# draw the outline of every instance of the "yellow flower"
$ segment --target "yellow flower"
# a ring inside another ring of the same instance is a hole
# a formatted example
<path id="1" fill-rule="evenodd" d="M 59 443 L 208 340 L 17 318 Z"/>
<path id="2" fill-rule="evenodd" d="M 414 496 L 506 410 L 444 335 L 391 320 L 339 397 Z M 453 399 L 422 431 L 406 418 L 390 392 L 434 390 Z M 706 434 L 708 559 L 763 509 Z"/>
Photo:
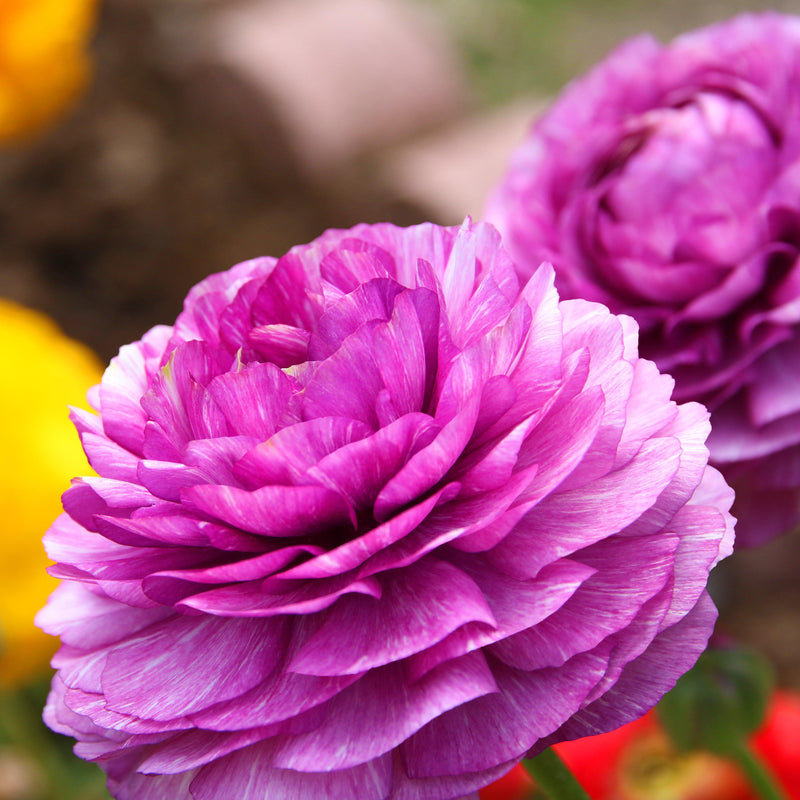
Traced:
<path id="1" fill-rule="evenodd" d="M 17 141 L 29 136 L 50 122 L 73 101 L 87 81 L 90 66 L 86 48 L 92 30 L 97 8 L 97 0 L 0 0 L 0 143 Z"/>
<path id="2" fill-rule="evenodd" d="M 0 299 L 0 486 L 0 682 L 0 689 L 21 682 L 44 668 L 57 642 L 34 627 L 33 618 L 57 583 L 45 573 L 47 561 L 40 539 L 61 509 L 60 496 L 73 476 L 87 474 L 87 465 L 77 435 L 68 417 L 67 404 L 86 407 L 85 391 L 101 377 L 100 361 L 84 346 L 66 337 L 48 317 Z"/>

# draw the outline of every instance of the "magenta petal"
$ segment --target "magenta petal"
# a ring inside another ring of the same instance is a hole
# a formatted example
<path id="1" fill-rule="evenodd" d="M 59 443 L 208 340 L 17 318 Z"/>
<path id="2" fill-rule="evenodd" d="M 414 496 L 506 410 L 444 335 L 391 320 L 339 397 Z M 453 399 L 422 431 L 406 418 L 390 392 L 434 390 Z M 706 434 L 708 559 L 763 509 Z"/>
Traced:
<path id="1" fill-rule="evenodd" d="M 393 797 L 397 800 L 440 800 L 444 797 L 466 800 L 481 800 L 477 791 L 473 791 L 484 787 L 508 773 L 520 759 L 515 759 L 477 773 L 466 773 L 458 775 L 421 778 L 413 778 L 407 775 L 401 765 L 401 760 L 397 757 Z"/>
<path id="2" fill-rule="evenodd" d="M 315 318 L 319 315 L 319 294 L 321 289 L 318 266 L 305 260 L 299 248 L 295 248 L 280 258 L 263 283 L 259 287 L 258 293 L 249 309 L 251 324 L 256 327 L 266 322 L 287 324 L 308 330 L 312 329 Z M 224 313 L 230 317 L 232 311 L 243 311 L 232 304 Z M 247 321 L 247 313 L 240 314 L 238 319 Z"/>
<path id="3" fill-rule="evenodd" d="M 307 711 L 322 705 L 361 678 L 361 674 L 330 677 L 321 677 L 282 672 L 271 677 L 247 692 L 192 715 L 194 723 L 204 729 L 215 731 L 234 731 L 271 725 L 295 718 Z"/>
<path id="4" fill-rule="evenodd" d="M 326 582 L 320 581 L 304 585 L 299 588 L 286 588 L 282 591 L 270 592 L 268 584 L 269 578 L 209 590 L 180 600 L 179 607 L 197 610 L 222 617 L 269 617 L 294 614 L 309 614 L 321 611 L 327 608 L 343 595 L 352 593 L 375 597 L 381 597 L 381 585 L 373 578 L 368 577 L 358 580 L 347 577 L 332 579 Z"/>
<path id="5" fill-rule="evenodd" d="M 678 537 L 653 537 L 649 540 L 633 539 L 615 541 L 606 548 L 597 546 L 582 551 L 581 559 L 593 572 L 562 605 L 536 627 L 531 626 L 492 646 L 492 653 L 509 665 L 519 669 L 532 670 L 559 666 L 578 653 L 590 651 L 608 637 L 631 623 L 644 603 L 657 594 L 671 578 L 675 552 L 678 546 Z M 640 582 L 630 585 L 627 578 L 632 569 L 644 577 Z M 586 626 L 584 620 L 591 615 L 594 624 Z"/>
<path id="6" fill-rule="evenodd" d="M 345 445 L 324 457 L 306 472 L 308 478 L 340 494 L 355 508 L 371 507 L 378 494 L 391 477 L 399 471 L 412 453 L 427 445 L 439 430 L 433 419 L 424 413 L 409 413 L 388 424 L 372 435 Z"/>
<path id="7" fill-rule="evenodd" d="M 311 337 L 309 347 L 309 361 L 321 361 L 333 355 L 347 337 L 358 331 L 365 324 L 375 322 L 385 322 L 391 319 L 396 298 L 403 293 L 403 287 L 394 281 L 382 278 L 376 278 L 359 285 L 323 313 L 317 323 L 316 329 Z"/>
<path id="8" fill-rule="evenodd" d="M 255 447 L 240 459 L 235 466 L 235 476 L 253 488 L 273 483 L 304 483 L 307 471 L 324 457 L 349 443 L 360 440 L 372 433 L 372 429 L 358 421 L 342 417 L 321 417 L 292 425 L 277 432 L 265 442 Z"/>
<path id="9" fill-rule="evenodd" d="M 178 571 L 162 571 L 151 575 L 150 581 L 160 578 L 174 578 L 201 583 L 218 584 L 239 581 L 247 581 L 266 577 L 281 569 L 301 555 L 322 553 L 322 549 L 312 545 L 294 545 L 235 562 L 197 569 L 186 569 Z"/>
<path id="10" fill-rule="evenodd" d="M 287 667 L 290 671 L 318 675 L 335 675 L 358 672 L 398 661 L 435 643 L 454 630 L 469 622 L 479 622 L 494 626 L 495 619 L 478 586 L 462 571 L 443 561 L 428 560 L 414 565 L 395 577 L 384 579 L 381 598 L 372 604 L 365 604 L 358 598 L 344 598 L 327 612 L 321 627 L 299 651 Z M 417 608 L 416 614 L 408 614 L 411 608 Z"/>
<path id="11" fill-rule="evenodd" d="M 89 528 L 93 527 L 93 517 L 97 514 L 124 512 L 132 509 L 154 505 L 157 500 L 143 487 L 133 484 L 109 479 L 89 477 L 74 479 L 72 485 L 62 496 L 62 501 L 65 511 L 77 522 Z"/>
<path id="12" fill-rule="evenodd" d="M 753 423 L 758 427 L 800 412 L 800 381 L 798 377 L 800 369 L 800 360 L 798 356 L 800 345 L 796 336 L 792 341 L 777 346 L 763 356 L 754 367 L 754 377 L 747 390 L 748 406 Z"/>
<path id="13" fill-rule="evenodd" d="M 176 774 L 183 773 L 218 759 L 230 753 L 262 740 L 270 733 L 268 728 L 256 728 L 235 733 L 227 732 L 219 733 L 194 729 L 174 736 L 166 743 L 160 745 L 153 754 L 143 760 L 138 767 L 138 771 L 145 774 Z"/>
<path id="14" fill-rule="evenodd" d="M 309 340 L 312 334 L 304 329 L 284 324 L 271 324 L 255 328 L 248 333 L 247 341 L 264 360 L 283 368 L 307 360 Z"/>
<path id="15" fill-rule="evenodd" d="M 409 662 L 410 674 L 417 678 L 444 661 L 495 643 L 528 629 L 536 630 L 541 624 L 547 626 L 548 617 L 557 615 L 561 607 L 566 605 L 579 588 L 594 572 L 593 568 L 574 562 L 563 560 L 546 568 L 539 579 L 520 581 L 490 569 L 465 569 L 479 587 L 495 620 L 493 625 L 467 623 L 439 642 L 412 656 Z"/>
<path id="16" fill-rule="evenodd" d="M 535 425 L 535 420 L 527 419 L 514 428 L 498 441 L 473 451 L 462 459 L 461 467 L 466 470 L 458 476 L 465 495 L 476 494 L 502 487 L 510 478 L 519 460 L 520 448 L 530 430 Z"/>
<path id="17" fill-rule="evenodd" d="M 526 539 L 535 538 L 537 542 L 536 557 L 528 561 L 525 570 L 532 570 L 598 541 L 632 523 L 652 505 L 675 473 L 680 453 L 678 442 L 670 439 L 655 439 L 645 444 L 636 458 L 623 468 L 585 487 L 552 495 L 540 503 L 528 514 L 523 523 L 497 546 L 509 554 Z M 608 507 L 607 498 L 625 485 L 628 501 L 624 506 Z"/>
<path id="18" fill-rule="evenodd" d="M 147 417 L 138 400 L 147 391 L 149 376 L 160 360 L 172 330 L 164 326 L 157 326 L 147 333 L 140 342 L 121 348 L 119 354 L 111 363 L 104 374 L 99 393 L 104 432 L 108 437 L 136 455 L 142 454 L 144 428 Z"/>
<path id="19" fill-rule="evenodd" d="M 136 479 L 138 459 L 135 455 L 105 436 L 89 432 L 81 433 L 81 442 L 91 465 L 96 472 L 114 479 L 129 482 Z"/>
<path id="20" fill-rule="evenodd" d="M 49 634 L 60 636 L 64 644 L 87 648 L 101 648 L 119 641 L 136 632 L 172 615 L 171 609 L 133 609 L 100 594 L 88 590 L 84 584 L 75 582 L 64 582 L 58 586 L 47 606 L 38 612 L 35 623 Z"/>
<path id="21" fill-rule="evenodd" d="M 205 388 L 218 371 L 213 352 L 200 341 L 191 341 L 181 345 L 170 353 L 169 359 L 152 378 L 150 389 L 142 398 L 141 403 L 151 422 L 161 428 L 167 438 L 179 451 L 192 439 L 231 434 L 224 418 L 208 399 Z"/>
<path id="22" fill-rule="evenodd" d="M 206 482 L 199 470 L 190 468 L 183 464 L 167 461 L 161 461 L 141 460 L 138 464 L 137 477 L 143 487 L 160 499 L 176 503 L 180 503 L 181 491 L 189 487 Z"/>
<path id="23" fill-rule="evenodd" d="M 400 415 L 423 410 L 430 366 L 426 362 L 426 332 L 421 325 L 411 292 L 404 292 L 396 298 L 391 319 L 375 328 L 373 342 L 375 356 L 382 379 L 395 408 Z M 415 294 L 426 293 L 425 289 L 418 289 Z"/>
<path id="24" fill-rule="evenodd" d="M 384 276 L 395 277 L 395 265 L 391 253 L 367 241 L 349 237 L 340 241 L 337 248 L 328 252 L 320 262 L 320 272 L 323 278 L 348 293 L 352 292 L 375 278 Z"/>
<path id="25" fill-rule="evenodd" d="M 452 361 L 445 380 L 440 382 L 436 416 L 441 419 L 449 419 L 474 398 L 477 387 L 481 387 L 494 376 L 512 373 L 525 346 L 531 323 L 531 309 L 523 302 L 518 302 L 512 309 L 506 320 L 458 354 Z"/>
<path id="26" fill-rule="evenodd" d="M 348 417 L 362 422 L 375 430 L 380 426 L 375 412 L 376 399 L 379 392 L 385 389 L 374 349 L 374 332 L 380 322 L 372 321 L 365 324 L 343 340 L 338 349 L 327 358 L 316 363 L 315 371 L 306 384 L 302 397 L 302 415 L 304 419 L 325 416 Z M 342 385 L 350 386 L 349 392 L 341 392 Z"/>
<path id="27" fill-rule="evenodd" d="M 708 442 L 715 464 L 723 467 L 777 453 L 800 443 L 800 413 L 780 418 L 757 429 L 742 424 L 747 412 L 742 398 L 734 398 L 716 410 L 713 418 L 712 429 Z"/>
<path id="28" fill-rule="evenodd" d="M 114 785 L 113 789 L 116 800 L 161 800 L 165 797 L 188 797 L 189 788 L 194 777 L 194 772 L 181 773 L 183 774 L 164 776 L 152 776 L 133 773 L 122 782 Z"/>
<path id="29" fill-rule="evenodd" d="M 638 718 L 652 707 L 696 661 L 695 652 L 702 652 L 712 631 L 716 617 L 716 611 L 708 595 L 704 593 L 691 614 L 659 635 L 645 652 L 627 665 L 612 690 L 577 714 L 559 733 L 570 738 L 598 734 L 617 727 L 625 721 Z"/>
<path id="30" fill-rule="evenodd" d="M 402 665 L 396 664 L 371 671 L 328 703 L 326 721 L 317 728 L 305 734 L 293 737 L 276 752 L 275 765 L 304 771 L 335 770 L 362 764 L 391 750 L 441 714 L 464 703 L 498 691 L 492 674 L 481 654 L 475 653 L 450 661 L 411 685 L 404 678 Z"/>
<path id="31" fill-rule="evenodd" d="M 158 543 L 187 546 L 210 546 L 226 550 L 241 550 L 245 552 L 259 552 L 266 548 L 264 540 L 209 521 L 200 517 L 186 515 L 178 516 L 176 507 L 168 507 L 158 514 L 140 515 L 133 519 L 114 517 L 96 517 L 97 528 L 107 538 L 122 544 L 154 546 Z"/>
<path id="32" fill-rule="evenodd" d="M 324 487 L 311 485 L 301 486 L 266 486 L 250 492 L 234 487 L 205 484 L 188 487 L 183 493 L 186 500 L 199 510 L 244 530 L 266 536 L 281 537 L 296 536 L 299 532 L 312 533 L 330 525 L 346 524 L 352 520 L 351 508 L 341 495 Z"/>
<path id="33" fill-rule="evenodd" d="M 279 655 L 274 642 L 280 640 L 283 622 L 279 620 L 227 620 L 210 617 L 203 619 L 174 617 L 132 636 L 129 642 L 110 651 L 102 679 L 103 690 L 110 708 L 123 713 L 133 713 L 156 720 L 164 720 L 194 712 L 247 691 L 268 676 L 278 663 Z"/>
<path id="34" fill-rule="evenodd" d="M 251 436 L 259 440 L 266 440 L 274 433 L 285 411 L 285 407 L 294 390 L 290 381 L 280 369 L 271 363 L 247 365 L 242 370 L 217 376 L 208 384 L 208 391 L 227 420 L 232 430 L 241 435 Z"/>
<path id="35" fill-rule="evenodd" d="M 526 494 L 526 498 L 541 498 L 560 486 L 580 463 L 593 443 L 602 423 L 605 406 L 605 398 L 599 389 L 590 389 L 569 400 L 561 407 L 551 411 L 540 423 L 528 438 L 520 450 L 520 465 L 531 463 L 537 465 L 537 473 Z"/>
<path id="36" fill-rule="evenodd" d="M 226 272 L 212 274 L 190 289 L 185 301 L 183 310 L 176 320 L 175 329 L 175 338 L 179 341 L 188 341 L 194 339 L 209 341 L 214 347 L 220 344 L 219 328 L 223 314 L 235 299 L 244 285 L 267 277 L 275 266 L 276 259 L 268 257 L 260 257 L 239 263 Z"/>
<path id="37" fill-rule="evenodd" d="M 490 768 L 500 761 L 518 758 L 528 750 L 527 743 L 551 734 L 559 725 L 558 720 L 577 712 L 591 688 L 602 676 L 605 666 L 603 660 L 594 656 L 580 655 L 561 668 L 527 673 L 496 664 L 492 669 L 499 691 L 458 707 L 435 719 L 406 741 L 401 749 L 410 767 L 408 771 L 411 777 L 427 777 L 461 774 Z M 514 707 L 537 708 L 537 714 L 518 715 Z"/>
<path id="38" fill-rule="evenodd" d="M 95 725 L 113 731 L 114 735 L 92 743 L 92 749 L 84 747 L 84 757 L 94 759 L 107 757 L 115 753 L 130 752 L 137 752 L 150 745 L 163 743 L 180 731 L 192 729 L 193 725 L 187 718 L 181 717 L 164 721 L 154 721 L 112 711 L 106 707 L 106 701 L 102 694 L 84 692 L 83 690 L 66 688 L 63 697 L 64 704 L 71 710 L 91 720 Z"/>
<path id="39" fill-rule="evenodd" d="M 478 414 L 478 402 L 473 401 L 444 426 L 432 441 L 411 457 L 392 479 L 386 483 L 376 499 L 374 509 L 376 519 L 383 520 L 437 483 L 453 465 L 471 437 Z"/>
<path id="40" fill-rule="evenodd" d="M 235 466 L 241 458 L 257 445 L 258 439 L 251 436 L 233 436 L 195 440 L 188 445 L 184 453 L 184 458 L 187 465 L 194 467 L 203 478 L 205 482 L 236 484 Z"/>
<path id="41" fill-rule="evenodd" d="M 396 543 L 401 542 L 412 533 L 437 505 L 442 498 L 447 496 L 448 488 L 445 487 L 420 503 L 395 515 L 390 519 L 363 534 L 335 548 L 287 570 L 283 573 L 283 577 L 298 579 L 317 578 L 341 574 L 364 564 L 372 557 Z M 398 563 L 389 556 L 389 563 Z"/>
<path id="42" fill-rule="evenodd" d="M 387 800 L 391 792 L 391 757 L 385 756 L 350 769 L 332 772 L 299 772 L 274 767 L 272 761 L 273 748 L 267 743 L 240 750 L 201 769 L 191 785 L 192 796 L 197 800 L 217 800 L 220 796 L 247 800 L 268 797 L 272 800 L 297 800 L 302 797 L 317 797 L 332 800 Z M 255 792 L 249 787 L 258 787 Z"/>

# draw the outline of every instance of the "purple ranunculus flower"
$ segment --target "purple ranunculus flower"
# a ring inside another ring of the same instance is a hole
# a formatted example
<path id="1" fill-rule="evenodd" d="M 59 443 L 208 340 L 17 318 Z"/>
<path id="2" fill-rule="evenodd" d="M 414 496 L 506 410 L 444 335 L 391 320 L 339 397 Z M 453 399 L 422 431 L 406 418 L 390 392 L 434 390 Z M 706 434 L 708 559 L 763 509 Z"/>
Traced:
<path id="1" fill-rule="evenodd" d="M 712 411 L 711 458 L 737 489 L 737 542 L 756 544 L 800 522 L 800 115 L 800 18 L 767 13 L 743 16 L 683 36 L 664 47 L 645 35 L 627 42 L 583 78 L 572 84 L 536 125 L 517 152 L 503 182 L 490 202 L 488 217 L 503 233 L 506 246 L 526 276 L 544 259 L 554 263 L 561 297 L 581 297 L 605 303 L 615 312 L 632 314 L 640 324 L 640 352 L 676 379 L 675 399 L 701 401 Z"/>
<path id="2" fill-rule="evenodd" d="M 704 648 L 716 615 L 704 589 L 710 567 L 732 549 L 731 490 L 707 461 L 708 414 L 700 405 L 671 402 L 672 380 L 637 355 L 635 323 L 586 300 L 558 302 L 551 268 L 540 269 L 522 290 L 493 227 L 467 223 L 459 229 L 378 225 L 331 232 L 277 260 L 263 257 L 210 277 L 192 290 L 174 327 L 156 327 L 114 359 L 91 399 L 99 416 L 76 411 L 74 418 L 97 477 L 79 478 L 64 496 L 65 512 L 45 537 L 63 582 L 39 617 L 40 625 L 63 639 L 45 719 L 52 728 L 77 737 L 76 753 L 103 765 L 113 794 L 124 800 L 282 800 L 444 800 L 472 795 L 525 755 L 554 741 L 614 728 L 653 705 Z"/>

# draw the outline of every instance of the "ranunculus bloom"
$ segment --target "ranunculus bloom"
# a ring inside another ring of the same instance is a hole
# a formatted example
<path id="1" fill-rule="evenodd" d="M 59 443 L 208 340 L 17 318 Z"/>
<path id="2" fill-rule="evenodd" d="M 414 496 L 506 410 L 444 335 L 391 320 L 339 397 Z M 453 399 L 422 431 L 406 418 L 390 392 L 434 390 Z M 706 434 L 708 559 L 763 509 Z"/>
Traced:
<path id="1" fill-rule="evenodd" d="M 467 224 L 460 229 L 379 225 L 329 232 L 279 259 L 259 258 L 210 277 L 192 290 L 174 327 L 158 327 L 119 353 L 91 398 L 100 415 L 74 414 L 96 477 L 78 480 L 64 496 L 65 513 L 45 537 L 63 582 L 39 620 L 63 640 L 46 718 L 52 728 L 78 737 L 77 754 L 102 763 L 117 798 L 334 798 L 338 800 L 444 800 L 468 795 L 549 742 L 612 728 L 645 712 L 704 649 L 716 613 L 704 589 L 709 568 L 731 549 L 731 491 L 706 459 L 707 412 L 700 405 L 671 402 L 672 380 L 637 355 L 635 324 L 584 300 L 558 303 L 551 269 L 539 270 L 522 291 L 493 227 Z"/>
<path id="2" fill-rule="evenodd" d="M 513 158 L 506 177 L 489 204 L 488 218 L 503 232 L 506 246 L 525 276 L 546 259 L 555 265 L 560 296 L 588 298 L 635 317 L 640 325 L 640 352 L 676 378 L 675 400 L 699 400 L 712 411 L 711 458 L 737 490 L 737 542 L 758 543 L 800 521 L 800 103 L 800 19 L 769 13 L 744 16 L 683 36 L 664 47 L 646 35 L 627 42 L 581 80 L 573 83 L 534 127 Z"/>
<path id="3" fill-rule="evenodd" d="M 102 376 L 101 363 L 88 348 L 66 337 L 47 316 L 0 298 L 0 420 L 0 479 L 3 488 L 0 497 L 0 690 L 44 674 L 54 649 L 53 639 L 34 627 L 34 615 L 58 583 L 44 572 L 47 562 L 41 547 L 41 533 L 61 511 L 58 497 L 74 474 L 89 469 L 73 427 L 66 416 L 68 403 L 82 403 L 86 390 Z"/>
<path id="4" fill-rule="evenodd" d="M 93 29 L 98 0 L 0 0 L 0 142 L 15 141 L 29 136 L 50 122 L 70 104 L 85 84 L 89 73 L 87 43 Z"/>

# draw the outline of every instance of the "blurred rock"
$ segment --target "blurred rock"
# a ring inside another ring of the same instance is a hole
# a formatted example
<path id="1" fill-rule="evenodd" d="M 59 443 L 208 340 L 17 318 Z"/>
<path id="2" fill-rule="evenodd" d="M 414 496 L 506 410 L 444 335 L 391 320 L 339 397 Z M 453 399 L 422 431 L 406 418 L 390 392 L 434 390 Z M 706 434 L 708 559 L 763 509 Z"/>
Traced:
<path id="1" fill-rule="evenodd" d="M 419 209 L 437 223 L 450 225 L 459 224 L 467 214 L 480 220 L 488 194 L 501 178 L 511 153 L 523 137 L 545 102 L 533 99 L 525 99 L 481 116 L 458 122 L 438 132 L 386 153 L 379 161 L 379 175 L 388 193 Z"/>
<path id="2" fill-rule="evenodd" d="M 716 630 L 752 647 L 768 658 L 777 672 L 778 685 L 800 689 L 800 637 L 798 633 L 798 616 L 800 612 L 800 583 L 797 578 L 800 573 L 800 531 L 795 530 L 758 548 L 736 549 L 733 555 L 721 563 L 712 575 L 715 579 L 717 591 L 712 593 L 720 609 L 720 619 Z"/>
<path id="3" fill-rule="evenodd" d="M 0 800 L 31 800 L 39 796 L 43 787 L 43 782 L 39 767 L 31 757 L 16 748 L 4 747 L 0 749 Z"/>
<path id="4" fill-rule="evenodd" d="M 463 111 L 467 101 L 466 80 L 450 39 L 421 5 L 402 0 L 252 0 L 208 17 L 204 34 L 205 48 L 197 51 L 193 72 L 203 103 L 208 109 L 223 113 L 226 121 L 254 148 L 261 151 L 265 168 L 276 168 L 276 156 L 264 144 L 281 131 L 289 153 L 277 155 L 295 158 L 303 171 L 315 176 L 326 175 L 360 156 L 444 122 Z"/>

